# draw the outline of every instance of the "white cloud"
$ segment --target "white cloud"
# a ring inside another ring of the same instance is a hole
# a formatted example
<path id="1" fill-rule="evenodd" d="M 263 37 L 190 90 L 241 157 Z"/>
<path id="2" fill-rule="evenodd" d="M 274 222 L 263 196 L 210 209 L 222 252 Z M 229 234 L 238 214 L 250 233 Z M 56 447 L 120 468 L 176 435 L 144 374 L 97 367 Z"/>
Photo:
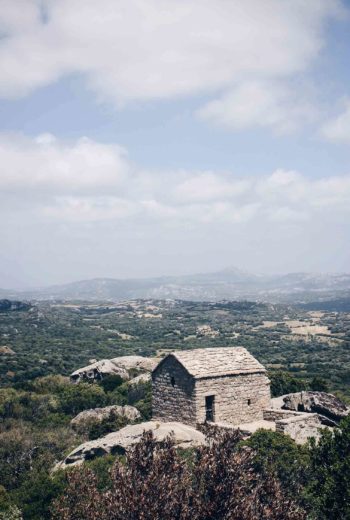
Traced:
<path id="1" fill-rule="evenodd" d="M 219 175 L 212 172 L 201 172 L 203 173 L 194 174 L 189 178 L 178 184 L 175 191 L 175 195 L 179 201 L 189 201 L 196 202 L 212 200 L 232 198 L 245 192 L 249 186 L 249 181 L 232 179 L 229 175 Z"/>
<path id="2" fill-rule="evenodd" d="M 57 219 L 61 221 L 86 222 L 93 222 L 111 220 L 117 220 L 123 218 L 129 217 L 138 212 L 137 206 L 133 202 L 116 197 L 101 196 L 99 197 L 56 197 L 54 206 L 45 206 L 40 210 L 45 216 Z"/>
<path id="3" fill-rule="evenodd" d="M 116 145 L 107 145 L 83 138 L 71 143 L 63 142 L 48 133 L 34 138 L 27 138 L 23 136 L 0 136 L 0 161 L 3 166 L 0 181 L 2 194 L 1 208 L 8 213 L 21 211 L 60 221 L 85 222 L 132 220 L 139 223 L 154 222 L 160 225 L 170 221 L 175 227 L 191 223 L 198 225 L 228 223 L 235 225 L 247 222 L 268 222 L 281 223 L 317 220 L 321 213 L 327 211 L 348 217 L 350 209 L 350 176 L 337 177 L 333 176 L 311 179 L 298 172 L 279 169 L 268 175 L 239 177 L 232 172 L 200 172 L 196 171 L 146 172 L 130 164 L 125 150 Z"/>
<path id="4" fill-rule="evenodd" d="M 131 164 L 125 152 L 116 145 L 107 145 L 84 139 L 68 143 L 47 134 L 34 138 L 20 136 L 0 136 L 0 218 L 1 222 L 0 239 L 5 256 L 0 257 L 1 273 L 22 273 L 23 278 L 34 276 L 37 284 L 55 280 L 58 272 L 62 280 L 98 276 L 137 276 L 208 270 L 216 266 L 234 263 L 254 270 L 339 269 L 347 268 L 349 255 L 350 189 L 350 175 L 310 178 L 299 172 L 280 169 L 263 175 L 236 176 L 235 172 L 195 171 L 144 171 Z"/>
<path id="5" fill-rule="evenodd" d="M 298 92 L 283 84 L 276 81 L 256 81 L 244 82 L 231 90 L 218 99 L 209 102 L 198 110 L 197 114 L 201 118 L 234 130 L 240 130 L 252 127 L 271 127 L 276 133 L 289 133 L 295 130 L 301 125 L 312 120 L 316 111 L 309 102 L 303 100 Z"/>
<path id="6" fill-rule="evenodd" d="M 302 211 L 293 209 L 289 207 L 284 206 L 278 207 L 267 209 L 267 215 L 269 220 L 273 222 L 281 223 L 286 222 L 299 222 L 303 221 L 308 220 L 308 215 L 306 211 Z"/>
<path id="7" fill-rule="evenodd" d="M 242 81 L 285 78 L 306 68 L 318 54 L 324 43 L 324 27 L 327 20 L 340 12 L 340 1 L 334 0 L 248 0 L 214 0 L 119 0 L 45 0 L 41 2 L 34 0 L 0 0 L 0 31 L 5 37 L 0 40 L 0 68 L 3 72 L 0 82 L 0 96 L 11 97 L 25 95 L 37 88 L 49 84 L 70 73 L 81 73 L 98 96 L 109 99 L 118 104 L 131 99 L 157 99 L 234 88 Z M 262 106 L 275 106 L 271 100 L 265 100 Z M 282 118 L 275 107 L 273 119 Z"/>
<path id="8" fill-rule="evenodd" d="M 99 190 L 107 190 L 120 185 L 130 169 L 124 149 L 118 146 L 99 143 L 84 137 L 71 144 L 60 141 L 50 134 L 44 134 L 31 139 L 23 136 L 13 135 L 6 135 L 0 136 L 0 163 L 2 167 L 0 178 L 0 186 L 4 189 L 24 190 L 31 187 L 40 190 L 95 190 L 97 186 Z"/>
<path id="9" fill-rule="evenodd" d="M 336 176 L 321 179 L 313 184 L 309 182 L 309 192 L 313 190 L 315 191 L 315 196 L 310 198 L 310 203 L 312 206 L 320 209 L 329 207 L 339 211 L 343 211 L 348 212 L 350 209 L 350 176 L 342 176 L 344 177 Z"/>
<path id="10" fill-rule="evenodd" d="M 281 169 L 277 170 L 267 177 L 256 183 L 256 190 L 259 196 L 263 197 L 264 199 L 272 204 L 277 203 L 282 199 L 287 198 L 289 203 L 294 204 L 304 200 L 311 194 L 308 193 L 309 187 L 309 181 L 299 173 L 294 171 L 288 171 Z"/>
<path id="11" fill-rule="evenodd" d="M 346 99 L 344 103 L 345 107 L 343 112 L 339 115 L 324 124 L 321 130 L 321 134 L 328 140 L 332 142 L 346 143 L 350 143 L 350 99 Z"/>

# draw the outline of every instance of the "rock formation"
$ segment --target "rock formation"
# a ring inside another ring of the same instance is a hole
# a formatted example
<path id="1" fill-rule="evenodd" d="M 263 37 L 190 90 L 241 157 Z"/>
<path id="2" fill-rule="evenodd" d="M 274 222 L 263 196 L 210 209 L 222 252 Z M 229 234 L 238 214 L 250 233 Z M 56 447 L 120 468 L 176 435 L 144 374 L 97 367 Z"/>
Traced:
<path id="1" fill-rule="evenodd" d="M 150 381 L 151 381 L 151 374 L 149 373 L 143 373 L 135 377 L 128 381 L 128 384 L 132 386 L 138 385 L 138 384 L 142 383 L 146 383 Z"/>
<path id="2" fill-rule="evenodd" d="M 122 379 L 129 380 L 129 375 L 126 369 L 117 364 L 113 360 L 103 359 L 105 360 L 98 361 L 92 364 L 79 369 L 73 372 L 70 377 L 72 382 L 80 382 L 86 380 L 100 380 L 109 375 L 119 375 Z"/>
<path id="3" fill-rule="evenodd" d="M 157 364 L 159 360 L 155 358 L 149 358 L 131 355 L 132 356 L 124 356 L 97 361 L 89 365 L 79 369 L 73 372 L 70 377 L 72 382 L 80 382 L 86 380 L 100 380 L 109 375 L 119 375 L 122 379 L 129 380 L 130 376 L 129 372 L 131 371 L 150 373 Z"/>
<path id="4" fill-rule="evenodd" d="M 128 371 L 133 369 L 138 370 L 144 372 L 151 372 L 155 368 L 159 361 L 160 360 L 156 358 L 146 357 L 135 355 L 128 356 L 123 356 L 112 359 L 116 364 L 124 368 Z"/>
<path id="5" fill-rule="evenodd" d="M 133 425 L 129 425 L 116 432 L 111 433 L 99 439 L 82 444 L 71 452 L 64 461 L 58 464 L 55 469 L 64 469 L 91 459 L 108 454 L 122 454 L 141 440 L 144 431 L 152 431 L 156 441 L 160 442 L 170 435 L 173 435 L 175 442 L 178 447 L 187 448 L 201 445 L 205 443 L 205 435 L 194 428 L 190 426 L 175 422 L 162 423 L 154 421 L 151 421 Z"/>
<path id="6" fill-rule="evenodd" d="M 73 428 L 77 429 L 84 425 L 88 423 L 95 422 L 100 422 L 104 419 L 108 418 L 112 413 L 119 415 L 126 418 L 131 421 L 134 421 L 141 418 L 141 414 L 135 407 L 127 405 L 123 406 L 113 405 L 102 408 L 98 408 L 81 411 L 77 416 L 72 419 L 70 424 Z"/>
<path id="7" fill-rule="evenodd" d="M 334 395 L 323 392 L 302 391 L 302 392 L 294 393 L 283 396 L 283 404 L 282 408 L 286 410 L 292 410 L 302 412 L 315 413 L 319 414 L 322 423 L 327 425 L 334 426 L 338 424 L 340 420 L 344 418 L 349 414 L 349 410 L 343 402 Z"/>
<path id="8" fill-rule="evenodd" d="M 0 354 L 5 355 L 15 355 L 16 353 L 8 346 L 0 346 Z"/>

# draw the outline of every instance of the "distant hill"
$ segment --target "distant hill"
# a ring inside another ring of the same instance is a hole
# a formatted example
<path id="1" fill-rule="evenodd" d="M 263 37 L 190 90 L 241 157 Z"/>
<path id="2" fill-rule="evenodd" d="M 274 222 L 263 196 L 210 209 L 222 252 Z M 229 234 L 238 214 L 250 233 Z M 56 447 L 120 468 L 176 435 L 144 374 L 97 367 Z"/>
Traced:
<path id="1" fill-rule="evenodd" d="M 217 272 L 180 276 L 174 276 L 140 279 L 123 279 L 99 278 L 52 286 L 29 291 L 12 291 L 0 290 L 0 297 L 23 299 L 56 300 L 115 301 L 134 299 L 175 299 L 199 301 L 246 300 L 293 303 L 301 303 L 318 302 L 345 298 L 350 298 L 350 274 L 332 274 L 294 273 L 272 276 L 251 274 L 235 268 L 229 268 Z"/>
<path id="2" fill-rule="evenodd" d="M 298 307 L 308 311 L 313 310 L 323 311 L 330 312 L 345 312 L 350 313 L 350 296 L 345 298 L 335 298 L 330 300 L 326 300 L 314 301 L 306 303 L 298 304 Z"/>

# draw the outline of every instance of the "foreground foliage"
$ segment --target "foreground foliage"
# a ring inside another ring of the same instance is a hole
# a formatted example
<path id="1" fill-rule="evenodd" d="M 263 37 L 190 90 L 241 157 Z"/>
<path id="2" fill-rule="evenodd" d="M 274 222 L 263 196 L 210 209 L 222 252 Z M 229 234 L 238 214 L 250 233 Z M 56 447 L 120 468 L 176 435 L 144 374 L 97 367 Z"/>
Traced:
<path id="1" fill-rule="evenodd" d="M 83 383 L 73 386 L 66 377 L 59 376 L 47 376 L 18 384 L 14 388 L 0 388 L 0 520 L 9 520 L 22 517 L 26 520 L 41 520 L 50 518 L 50 505 L 52 500 L 62 493 L 66 484 L 64 475 L 50 475 L 51 468 L 72 449 L 87 440 L 98 437 L 125 426 L 126 422 L 125 418 L 113 414 L 101 422 L 92 422 L 78 431 L 70 425 L 71 419 L 82 410 L 112 404 L 136 404 L 143 415 L 144 420 L 148 419 L 150 412 L 150 384 L 142 384 L 130 394 L 127 385 L 111 385 L 106 389 L 98 385 Z M 93 465 L 101 472 L 101 463 Z"/>
<path id="2" fill-rule="evenodd" d="M 333 432 L 326 430 L 323 433 L 320 441 L 317 445 L 312 439 L 310 452 L 311 456 L 311 464 L 310 473 L 311 477 L 308 489 L 309 497 L 316 520 L 346 520 L 350 519 L 350 415 L 342 423 L 340 429 Z"/>
<path id="3" fill-rule="evenodd" d="M 190 520 L 302 520 L 306 518 L 306 512 L 291 498 L 286 496 L 278 479 L 274 473 L 264 474 L 256 470 L 254 462 L 254 451 L 248 447 L 239 445 L 240 436 L 237 432 L 215 433 L 209 437 L 209 442 L 207 446 L 197 448 L 187 458 L 178 453 L 171 437 L 159 444 L 155 443 L 151 432 L 144 434 L 142 442 L 128 455 L 125 464 L 117 460 L 110 473 L 111 480 L 109 488 L 100 490 L 95 474 L 88 468 L 76 470 L 68 474 L 68 485 L 63 496 L 54 503 L 53 520 L 73 520 L 77 519 L 92 520 Z"/>
<path id="4" fill-rule="evenodd" d="M 260 430 L 244 443 L 236 432 L 221 434 L 209 432 L 210 441 L 208 446 L 190 450 L 176 450 L 171 439 L 157 445 L 150 434 L 145 435 L 143 441 L 125 460 L 110 456 L 97 458 L 80 468 L 51 474 L 51 469 L 56 460 L 61 459 L 68 446 L 81 443 L 78 436 L 67 426 L 40 430 L 27 422 L 7 419 L 0 429 L 0 520 L 84 520 L 185 520 L 189 519 L 200 520 L 265 520 L 350 520 L 350 417 L 341 423 L 338 431 L 323 430 L 319 443 L 298 446 L 287 436 L 274 432 Z"/>

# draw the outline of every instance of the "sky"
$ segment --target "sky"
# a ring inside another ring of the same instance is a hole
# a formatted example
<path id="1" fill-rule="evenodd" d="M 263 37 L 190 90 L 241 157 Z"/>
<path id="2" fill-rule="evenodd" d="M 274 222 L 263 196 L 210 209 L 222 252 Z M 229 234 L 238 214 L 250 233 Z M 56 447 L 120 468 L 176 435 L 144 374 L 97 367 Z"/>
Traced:
<path id="1" fill-rule="evenodd" d="M 27 288 L 96 277 L 131 278 L 216 271 L 231 266 L 256 273 L 315 272 L 350 272 L 350 0 L 115 0 L 0 0 L 0 288 Z"/>

